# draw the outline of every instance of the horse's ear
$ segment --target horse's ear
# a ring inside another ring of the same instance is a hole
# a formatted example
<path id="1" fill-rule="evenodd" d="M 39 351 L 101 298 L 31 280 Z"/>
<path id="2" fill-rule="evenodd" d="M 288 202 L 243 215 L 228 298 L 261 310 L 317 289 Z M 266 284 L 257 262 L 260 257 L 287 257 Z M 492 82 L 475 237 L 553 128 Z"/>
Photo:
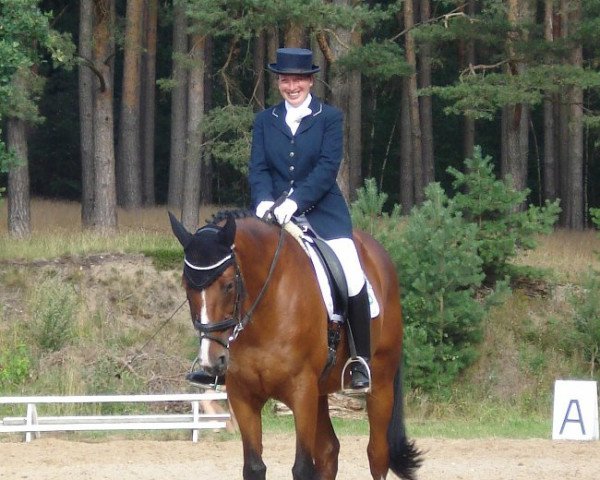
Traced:
<path id="1" fill-rule="evenodd" d="M 169 211 L 168 213 L 172 229 L 173 232 L 181 244 L 185 249 L 189 244 L 193 236 L 191 233 L 186 230 L 182 223 L 178 221 L 176 217 Z"/>
<path id="2" fill-rule="evenodd" d="M 236 229 L 236 225 L 234 217 L 232 215 L 228 215 L 225 223 L 221 230 L 220 235 L 221 242 L 229 247 L 233 246 L 235 237 Z"/>

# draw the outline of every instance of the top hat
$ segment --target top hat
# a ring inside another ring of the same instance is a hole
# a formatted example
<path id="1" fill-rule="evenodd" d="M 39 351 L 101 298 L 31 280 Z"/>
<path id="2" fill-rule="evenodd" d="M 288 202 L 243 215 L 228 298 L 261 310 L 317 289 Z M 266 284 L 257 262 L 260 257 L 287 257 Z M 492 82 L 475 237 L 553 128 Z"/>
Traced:
<path id="1" fill-rule="evenodd" d="M 312 50 L 299 48 L 281 48 L 277 50 L 277 62 L 266 65 L 269 71 L 280 74 L 295 74 L 308 75 L 313 74 L 319 71 L 320 67 L 312 64 L 313 58 Z"/>

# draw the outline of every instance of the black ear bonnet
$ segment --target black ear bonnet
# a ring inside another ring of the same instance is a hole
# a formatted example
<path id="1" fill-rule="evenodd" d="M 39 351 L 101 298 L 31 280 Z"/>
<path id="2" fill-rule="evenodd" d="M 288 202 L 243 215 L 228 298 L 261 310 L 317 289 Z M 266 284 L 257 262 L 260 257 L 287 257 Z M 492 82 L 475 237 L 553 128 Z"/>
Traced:
<path id="1" fill-rule="evenodd" d="M 184 274 L 190 286 L 195 289 L 204 289 L 217 279 L 235 260 L 233 249 L 233 243 L 235 235 L 235 220 L 229 217 L 223 227 L 213 224 L 209 224 L 197 230 L 195 234 L 190 233 L 169 213 L 173 230 L 176 236 L 184 248 Z"/>
<path id="2" fill-rule="evenodd" d="M 234 260 L 234 255 L 230 245 L 226 245 L 221 242 L 221 228 L 217 226 L 207 225 L 198 230 L 193 236 L 191 242 L 184 250 L 184 274 L 191 287 L 197 289 L 204 289 L 217 279 Z"/>

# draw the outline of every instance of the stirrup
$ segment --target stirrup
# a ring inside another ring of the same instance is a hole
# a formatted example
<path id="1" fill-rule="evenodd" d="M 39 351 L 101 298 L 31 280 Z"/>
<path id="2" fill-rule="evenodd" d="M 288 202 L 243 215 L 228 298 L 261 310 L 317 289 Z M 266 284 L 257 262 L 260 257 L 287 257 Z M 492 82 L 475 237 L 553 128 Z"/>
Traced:
<path id="1" fill-rule="evenodd" d="M 371 393 L 371 383 L 372 385 L 371 371 L 368 363 L 363 357 L 357 356 L 356 357 L 352 357 L 347 360 L 342 370 L 341 377 L 341 390 L 343 394 L 348 395 L 356 395 L 366 393 L 368 394 Z M 355 389 L 350 387 L 350 383 L 346 384 L 344 382 L 346 375 L 346 371 L 348 367 L 355 363 L 359 363 L 364 366 L 366 370 L 369 383 L 369 387 Z"/>

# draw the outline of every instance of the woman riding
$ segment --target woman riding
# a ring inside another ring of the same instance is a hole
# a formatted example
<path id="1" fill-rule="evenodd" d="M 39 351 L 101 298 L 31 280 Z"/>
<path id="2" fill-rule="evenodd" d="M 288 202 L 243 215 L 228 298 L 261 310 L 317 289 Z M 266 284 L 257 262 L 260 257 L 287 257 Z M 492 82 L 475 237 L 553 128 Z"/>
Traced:
<path id="1" fill-rule="evenodd" d="M 370 357 L 370 308 L 365 277 L 352 236 L 352 226 L 348 207 L 336 181 L 343 154 L 343 116 L 340 110 L 324 103 L 311 94 L 315 73 L 321 69 L 313 63 L 312 50 L 296 48 L 282 48 L 277 50 L 277 62 L 266 67 L 277 76 L 277 85 L 284 101 L 257 114 L 254 122 L 249 177 L 252 204 L 258 217 L 264 217 L 270 210 L 279 224 L 283 225 L 293 218 L 300 223 L 309 224 L 312 230 L 330 246 L 340 260 L 347 281 L 349 297 L 348 319 L 355 343 L 357 355 L 366 361 L 354 361 L 350 367 L 351 376 L 350 389 L 369 389 L 369 375 L 367 363 Z M 276 206 L 274 201 L 283 195 L 285 200 Z"/>

